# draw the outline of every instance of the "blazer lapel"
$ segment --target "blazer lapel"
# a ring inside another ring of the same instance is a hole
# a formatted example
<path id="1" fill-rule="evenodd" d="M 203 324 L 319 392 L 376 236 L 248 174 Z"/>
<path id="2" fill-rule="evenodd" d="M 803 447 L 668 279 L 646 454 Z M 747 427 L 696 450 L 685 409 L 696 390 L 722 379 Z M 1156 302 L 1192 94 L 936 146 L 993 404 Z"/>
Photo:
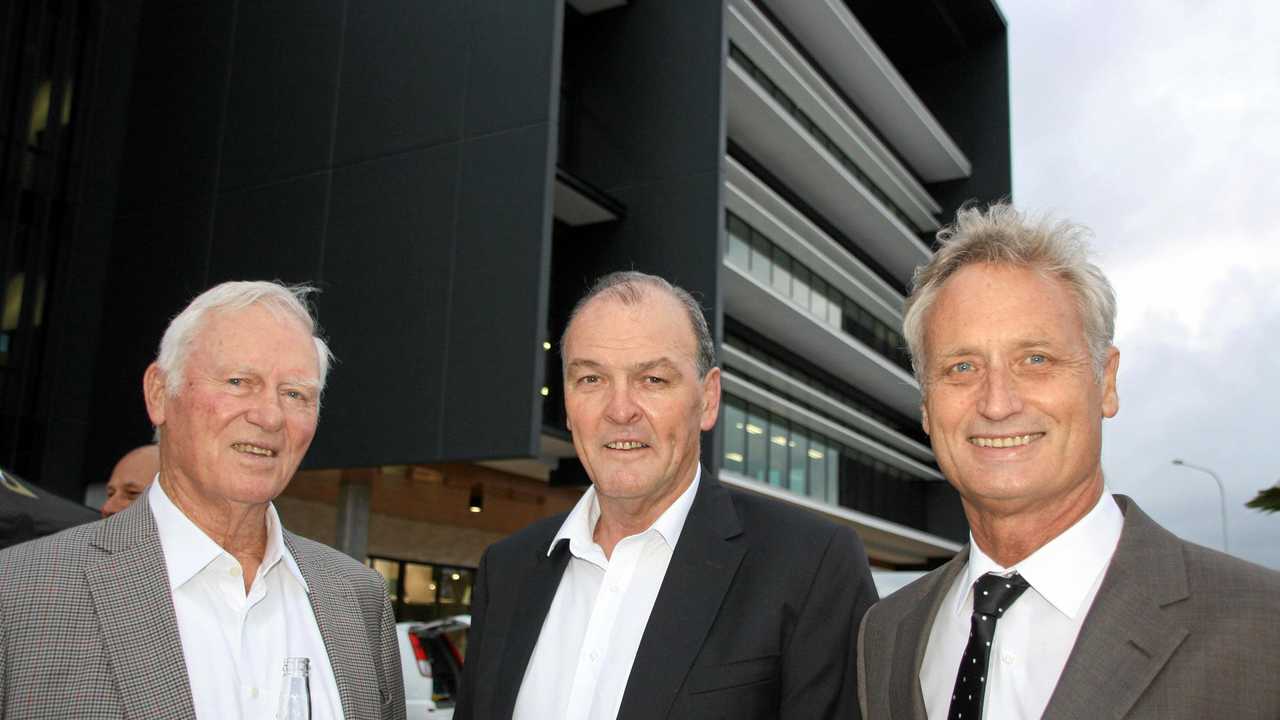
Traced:
<path id="1" fill-rule="evenodd" d="M 967 565 L 968 551 L 966 547 L 944 566 L 943 572 L 937 574 L 922 600 L 902 618 L 898 625 L 892 661 L 890 688 L 891 717 L 924 720 L 927 716 L 919 678 L 933 623 L 945 597 L 955 578 Z"/>
<path id="2" fill-rule="evenodd" d="M 103 523 L 93 544 L 109 553 L 103 560 L 86 568 L 85 578 L 99 622 L 103 642 L 127 715 L 141 717 L 159 716 L 195 720 L 194 706 L 163 553 L 157 529 L 144 494 L 128 509 Z"/>
<path id="3" fill-rule="evenodd" d="M 559 542 L 548 557 L 546 549 L 552 538 L 547 538 L 546 542 L 536 544 L 533 550 L 537 553 L 516 586 L 517 596 L 514 600 L 514 610 L 509 622 L 506 642 L 501 651 L 500 669 L 495 683 L 489 687 L 494 694 L 494 717 L 511 717 L 522 681 L 533 651 L 569 560 L 568 542 Z"/>
<path id="4" fill-rule="evenodd" d="M 704 474 L 661 587 L 635 658 L 617 720 L 645 720 L 666 717 L 703 643 L 743 557 L 744 549 L 730 540 L 742 533 L 741 524 L 729 494 L 719 483 Z"/>
<path id="5" fill-rule="evenodd" d="M 1186 570 L 1178 539 L 1156 524 L 1125 496 L 1114 496 L 1125 515 L 1124 528 L 1112 561 L 1049 703 L 1044 718 L 1053 719 L 1123 717 L 1129 711 L 1189 633 L 1188 629 L 1167 620 L 1161 608 L 1188 597 Z"/>
<path id="6" fill-rule="evenodd" d="M 309 601 L 331 665 L 344 714 L 347 718 L 375 716 L 380 712 L 381 698 L 377 692 L 378 684 L 372 680 L 378 676 L 367 644 L 368 633 L 362 622 L 363 616 L 354 592 L 344 577 L 333 568 L 327 568 L 323 558 L 312 555 L 296 542 L 292 533 L 283 531 L 284 542 L 309 586 Z"/>

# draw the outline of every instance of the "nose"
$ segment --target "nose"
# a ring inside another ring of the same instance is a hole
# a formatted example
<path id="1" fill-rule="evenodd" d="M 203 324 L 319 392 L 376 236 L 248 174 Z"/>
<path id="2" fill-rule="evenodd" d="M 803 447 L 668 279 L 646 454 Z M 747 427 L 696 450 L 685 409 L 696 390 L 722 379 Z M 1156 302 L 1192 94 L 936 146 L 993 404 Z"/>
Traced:
<path id="1" fill-rule="evenodd" d="M 607 404 L 605 408 L 605 417 L 612 423 L 622 425 L 630 425 L 637 421 L 640 415 L 639 405 L 634 401 L 631 388 L 626 384 L 618 383 L 611 388 Z"/>
<path id="2" fill-rule="evenodd" d="M 271 390 L 264 389 L 254 398 L 254 402 L 245 418 L 252 424 L 269 432 L 278 431 L 284 424 L 284 411 L 281 405 L 282 401 L 279 395 Z"/>
<path id="3" fill-rule="evenodd" d="M 992 420 L 1001 420 L 1021 412 L 1023 406 L 1016 380 L 1006 368 L 996 366 L 987 372 L 978 402 L 978 411 L 985 417 Z"/>

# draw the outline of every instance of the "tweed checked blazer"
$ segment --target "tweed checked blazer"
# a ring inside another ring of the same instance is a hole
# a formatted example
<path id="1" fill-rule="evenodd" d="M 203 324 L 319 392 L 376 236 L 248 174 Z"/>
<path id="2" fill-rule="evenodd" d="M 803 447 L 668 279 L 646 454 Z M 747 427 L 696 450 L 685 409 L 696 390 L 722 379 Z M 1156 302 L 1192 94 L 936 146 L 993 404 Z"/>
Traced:
<path id="1" fill-rule="evenodd" d="M 1280 573 L 1181 540 L 1152 521 L 1129 497 L 1114 495 L 1125 517 L 1121 539 L 1043 716 L 1047 720 L 1098 720 L 1104 718 L 1217 718 L 1276 720 L 1280 713 Z M 880 602 L 864 616 L 858 644 L 859 694 L 866 718 L 899 720 L 927 718 L 918 677 L 935 616 L 952 581 L 963 569 L 968 558 L 967 547 L 948 563 Z"/>
<path id="2" fill-rule="evenodd" d="M 0 720 L 87 718 L 195 718 L 180 636 L 157 528 L 144 495 L 128 509 L 108 518 L 0 551 Z M 337 551 L 286 531 L 283 538 L 308 584 L 310 601 L 334 672 L 343 711 L 348 720 L 405 718 L 405 699 L 392 613 L 381 576 Z"/>

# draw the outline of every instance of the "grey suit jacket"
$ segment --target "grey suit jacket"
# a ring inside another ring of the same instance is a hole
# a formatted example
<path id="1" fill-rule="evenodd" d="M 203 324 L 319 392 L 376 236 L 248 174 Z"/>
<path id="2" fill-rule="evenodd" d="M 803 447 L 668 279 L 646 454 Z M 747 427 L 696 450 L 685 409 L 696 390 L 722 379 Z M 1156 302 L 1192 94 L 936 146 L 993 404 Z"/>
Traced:
<path id="1" fill-rule="evenodd" d="M 1117 494 L 1116 499 L 1125 517 L 1119 544 L 1043 717 L 1051 720 L 1119 718 L 1219 718 L 1273 720 L 1280 717 L 1280 573 L 1178 539 L 1147 516 L 1128 498 Z M 899 720 L 927 718 L 918 679 L 934 618 L 950 584 L 968 560 L 967 548 L 940 568 L 880 602 L 864 617 L 858 643 L 859 694 L 866 718 Z"/>
<path id="2" fill-rule="evenodd" d="M 195 718 L 180 636 L 157 529 L 144 495 L 130 508 L 110 518 L 0 551 L 0 719 L 73 718 Z M 310 600 L 335 676 L 344 713 L 347 719 L 405 718 L 405 696 L 391 609 L 381 576 L 335 550 L 286 532 L 284 538 L 310 588 Z"/>

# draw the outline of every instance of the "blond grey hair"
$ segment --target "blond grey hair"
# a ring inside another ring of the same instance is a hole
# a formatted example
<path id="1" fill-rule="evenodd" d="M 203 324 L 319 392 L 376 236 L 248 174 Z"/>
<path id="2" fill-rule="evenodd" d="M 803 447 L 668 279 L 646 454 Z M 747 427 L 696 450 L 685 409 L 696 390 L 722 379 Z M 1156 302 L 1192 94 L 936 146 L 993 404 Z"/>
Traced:
<path id="1" fill-rule="evenodd" d="M 925 387 L 925 322 L 931 306 L 950 277 L 967 265 L 984 263 L 1025 268 L 1065 283 L 1076 299 L 1096 377 L 1101 378 L 1114 337 L 1117 307 L 1114 290 L 1101 269 L 1089 260 L 1091 232 L 1084 226 L 1046 216 L 1030 217 L 1007 203 L 998 202 L 984 210 L 975 206 L 964 207 L 957 214 L 955 222 L 937 232 L 939 248 L 930 262 L 915 269 L 911 293 L 906 302 L 903 329 L 917 380 Z"/>

